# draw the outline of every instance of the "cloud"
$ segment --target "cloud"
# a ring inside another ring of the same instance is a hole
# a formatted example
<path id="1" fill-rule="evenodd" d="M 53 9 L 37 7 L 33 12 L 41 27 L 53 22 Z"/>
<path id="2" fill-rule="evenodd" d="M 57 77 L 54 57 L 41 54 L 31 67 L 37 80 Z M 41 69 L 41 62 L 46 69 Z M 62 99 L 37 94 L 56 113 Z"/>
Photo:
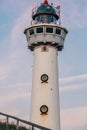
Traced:
<path id="1" fill-rule="evenodd" d="M 0 65 L 0 80 L 4 80 L 8 78 L 9 77 L 10 77 L 11 72 L 16 69 L 18 65 L 17 62 L 20 63 L 18 62 L 20 57 L 21 56 L 23 55 L 19 55 L 20 53 L 16 51 L 15 54 L 13 52 L 11 56 L 11 54 L 6 57 L 6 61 L 3 63 L 4 62 L 0 63 L 3 65 Z"/>
<path id="2" fill-rule="evenodd" d="M 31 19 L 31 9 L 29 6 L 27 10 L 26 8 L 26 12 L 25 10 L 24 12 L 16 21 L 16 23 L 12 31 L 12 34 L 11 35 L 13 43 L 16 43 L 17 45 L 18 41 L 21 41 L 24 35 L 23 33 L 25 28 L 30 25 Z"/>
<path id="3" fill-rule="evenodd" d="M 9 73 L 10 72 L 12 68 L 8 66 L 2 66 L 4 67 L 0 66 L 0 80 L 3 80 L 7 78 Z"/>
<path id="4" fill-rule="evenodd" d="M 87 106 L 85 102 L 86 100 L 85 96 L 86 97 L 87 81 L 87 74 L 82 74 L 84 75 L 80 75 L 64 78 L 60 79 L 60 95 L 61 95 L 63 91 L 63 94 L 61 100 L 61 107 L 62 105 L 61 114 L 61 129 L 64 130 L 86 130 L 87 128 Z M 67 92 L 67 96 L 66 96 L 65 92 Z M 74 92 L 74 93 L 71 92 L 75 91 Z M 65 93 L 65 97 L 64 95 Z M 66 100 L 67 98 L 67 102 Z M 79 90 L 81 91 L 78 91 Z M 63 99 L 64 98 L 66 99 Z M 75 99 L 76 98 L 78 99 Z"/>
<path id="5" fill-rule="evenodd" d="M 87 80 L 87 74 L 85 74 L 81 75 L 75 76 L 64 78 L 59 79 L 60 82 L 64 84 L 68 82 L 69 84 L 69 82 L 73 82 L 77 80 Z"/>
<path id="6" fill-rule="evenodd" d="M 87 106 L 83 106 L 85 107 L 73 108 L 69 109 L 65 109 L 61 110 L 61 124 L 62 128 L 60 129 L 65 130 L 74 130 L 72 129 L 77 130 L 81 130 L 78 128 L 81 128 L 85 126 L 86 126 L 84 130 L 87 130 Z"/>
<path id="7" fill-rule="evenodd" d="M 66 85 L 62 87 L 60 87 L 60 92 L 70 91 L 74 90 L 74 91 L 78 89 L 80 89 L 87 88 L 87 84 L 79 84 L 79 83 L 76 85 L 77 84 L 73 85 Z"/>
<path id="8" fill-rule="evenodd" d="M 24 83 L 17 83 L 10 85 L 6 86 L 9 88 L 13 88 L 11 89 L 16 88 L 25 88 L 25 86 L 30 88 L 31 87 L 31 83 L 26 83 L 28 82 Z"/>
<path id="9" fill-rule="evenodd" d="M 18 117 L 26 119 L 29 119 L 28 114 L 30 110 L 29 109 L 30 100 L 31 92 L 31 83 L 28 83 L 24 82 L 26 83 L 22 82 L 24 83 L 19 83 L 11 84 L 6 86 L 2 86 L 0 89 L 1 92 L 0 97 L 0 110 L 1 112 L 17 116 Z"/>
<path id="10" fill-rule="evenodd" d="M 25 120 L 25 118 L 28 119 L 28 115 L 27 115 L 30 110 L 29 111 L 30 97 L 31 93 L 29 92 L 22 92 L 22 91 L 18 93 L 19 92 L 15 92 L 9 91 L 10 94 L 5 94 L 7 95 L 0 96 L 0 110 L 1 112 L 17 116 L 18 117 L 24 118 Z M 1 120 L 1 116 L 0 118 Z"/>
<path id="11" fill-rule="evenodd" d="M 8 60 L 9 60 L 10 65 L 12 69 L 13 70 L 20 66 L 21 62 L 23 62 L 23 57 L 24 59 L 25 55 L 27 55 L 26 51 L 29 49 L 24 50 L 27 45 L 24 46 L 24 42 L 28 42 L 26 40 L 26 36 L 24 34 L 24 29 L 28 26 L 30 25 L 31 19 L 31 9 L 32 11 L 30 4 L 24 11 L 15 21 L 15 23 L 11 31 L 10 36 L 10 40 L 9 38 L 11 45 L 10 43 L 10 48 L 9 55 L 7 55 L 7 59 L 9 59 L 7 60 L 6 64 L 8 64 Z"/>
<path id="12" fill-rule="evenodd" d="M 13 93 L 9 95 L 8 95 L 5 97 L 1 96 L 3 97 L 0 97 L 0 103 L 4 105 L 3 106 L 11 102 L 13 102 L 13 101 L 18 99 L 21 98 L 21 99 L 26 97 L 29 96 L 30 93 L 24 94 L 26 93 L 17 94 L 19 93 Z"/>
<path id="13" fill-rule="evenodd" d="M 19 99 L 24 99 L 28 97 L 30 97 L 31 93 L 31 83 L 26 83 L 22 82 L 24 83 L 18 83 L 7 85 L 6 87 L 2 86 L 3 90 L 4 88 L 5 90 L 10 92 L 10 94 L 8 93 L 5 94 L 5 91 L 4 94 L 0 96 L 0 102 L 1 106 L 3 106 L 10 103 L 15 101 Z"/>
<path id="14" fill-rule="evenodd" d="M 59 82 L 61 87 L 60 88 L 60 92 L 70 91 L 79 89 L 83 89 L 87 88 L 87 74 L 85 74 L 81 75 L 75 76 L 64 78 L 59 79 Z"/>
<path id="15" fill-rule="evenodd" d="M 87 10 L 87 3 L 84 2 L 86 1 L 80 1 L 78 2 L 74 0 L 73 1 L 71 0 L 65 0 L 67 1 L 63 0 L 61 3 L 62 6 L 60 7 L 62 7 L 61 12 L 62 21 L 65 26 L 71 29 L 78 29 L 82 28 L 87 27 L 87 21 L 86 23 L 87 19 L 87 12 L 86 14 Z"/>
<path id="16" fill-rule="evenodd" d="M 0 80 L 3 80 L 7 78 L 9 76 L 6 74 L 2 75 L 0 75 Z"/>

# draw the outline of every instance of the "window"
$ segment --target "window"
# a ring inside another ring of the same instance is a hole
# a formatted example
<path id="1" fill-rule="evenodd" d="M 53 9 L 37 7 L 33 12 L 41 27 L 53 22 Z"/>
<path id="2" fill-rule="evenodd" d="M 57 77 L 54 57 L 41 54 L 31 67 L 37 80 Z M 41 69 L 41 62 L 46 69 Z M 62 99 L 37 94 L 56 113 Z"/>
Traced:
<path id="1" fill-rule="evenodd" d="M 36 28 L 36 33 L 43 33 L 43 27 L 38 27 L 40 28 Z"/>
<path id="2" fill-rule="evenodd" d="M 60 34 L 59 35 L 61 34 L 61 30 L 58 28 L 56 28 L 56 34 Z"/>
<path id="3" fill-rule="evenodd" d="M 53 33 L 53 28 L 51 27 L 47 27 L 46 30 L 47 33 Z"/>
<path id="4" fill-rule="evenodd" d="M 34 33 L 34 29 L 30 29 L 29 31 L 30 35 L 33 35 Z"/>

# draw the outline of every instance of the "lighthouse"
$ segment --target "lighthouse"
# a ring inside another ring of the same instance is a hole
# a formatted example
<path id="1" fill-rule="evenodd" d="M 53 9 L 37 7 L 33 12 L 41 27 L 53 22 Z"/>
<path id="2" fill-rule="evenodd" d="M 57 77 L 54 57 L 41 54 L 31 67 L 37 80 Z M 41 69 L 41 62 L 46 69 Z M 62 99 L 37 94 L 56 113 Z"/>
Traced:
<path id="1" fill-rule="evenodd" d="M 58 8 L 55 7 L 46 0 L 44 0 L 39 6 L 34 8 L 32 11 L 32 16 L 31 25 L 25 29 L 24 33 L 25 33 L 27 40 L 28 44 L 28 48 L 33 52 L 34 58 L 33 64 L 32 89 L 31 95 L 30 118 L 31 122 L 38 124 L 45 127 L 49 128 L 53 130 L 60 130 L 60 112 L 59 93 L 59 87 L 58 78 L 59 80 L 58 73 L 58 53 L 60 50 L 61 52 L 64 47 L 64 41 L 67 33 L 68 33 L 67 29 L 58 24 L 60 17 L 59 13 Z"/>

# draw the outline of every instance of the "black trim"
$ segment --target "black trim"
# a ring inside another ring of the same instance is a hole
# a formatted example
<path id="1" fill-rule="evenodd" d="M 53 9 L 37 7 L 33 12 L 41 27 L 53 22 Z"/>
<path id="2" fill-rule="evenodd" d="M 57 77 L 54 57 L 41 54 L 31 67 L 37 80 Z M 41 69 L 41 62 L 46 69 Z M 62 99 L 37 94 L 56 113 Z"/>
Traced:
<path id="1" fill-rule="evenodd" d="M 48 46 L 46 45 L 52 46 L 56 48 L 57 48 L 58 51 L 62 51 L 62 50 L 64 47 L 64 45 L 60 45 L 57 43 L 52 44 L 52 42 L 45 42 L 47 43 L 41 42 L 36 43 L 38 44 L 34 44 L 28 45 L 28 48 L 32 51 L 34 51 L 34 48 L 41 45 Z"/>
<path id="2" fill-rule="evenodd" d="M 45 74 L 41 75 L 42 84 L 44 82 L 47 82 L 49 77 L 48 76 L 47 74 Z"/>
<path id="3" fill-rule="evenodd" d="M 42 114 L 47 114 L 48 111 L 48 107 L 46 105 L 42 105 L 40 108 L 41 115 Z M 43 111 L 43 109 L 44 107 L 45 109 L 44 110 L 46 111 Z"/>

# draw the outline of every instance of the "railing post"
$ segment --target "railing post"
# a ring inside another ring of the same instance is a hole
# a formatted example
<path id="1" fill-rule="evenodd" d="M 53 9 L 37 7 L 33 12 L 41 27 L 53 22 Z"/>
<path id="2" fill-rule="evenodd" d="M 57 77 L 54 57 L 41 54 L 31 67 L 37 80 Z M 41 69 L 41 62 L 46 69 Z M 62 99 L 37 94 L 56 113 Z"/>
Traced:
<path id="1" fill-rule="evenodd" d="M 19 120 L 17 120 L 16 129 L 18 130 L 19 126 Z"/>
<path id="2" fill-rule="evenodd" d="M 32 124 L 32 130 L 34 130 L 34 126 Z"/>
<path id="3" fill-rule="evenodd" d="M 6 130 L 8 130 L 8 129 L 9 117 L 7 115 L 6 122 Z"/>

